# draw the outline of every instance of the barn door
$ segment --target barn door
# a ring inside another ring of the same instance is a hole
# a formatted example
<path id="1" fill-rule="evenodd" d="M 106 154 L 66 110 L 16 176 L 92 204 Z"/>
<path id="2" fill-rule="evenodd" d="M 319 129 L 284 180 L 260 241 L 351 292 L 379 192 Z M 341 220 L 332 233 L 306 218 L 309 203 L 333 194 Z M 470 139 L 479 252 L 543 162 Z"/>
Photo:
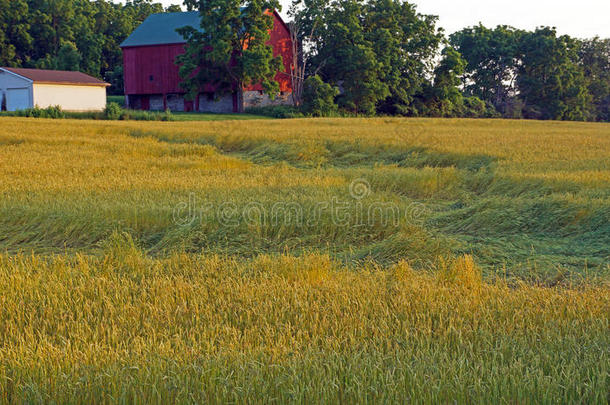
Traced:
<path id="1" fill-rule="evenodd" d="M 141 109 L 144 110 L 150 110 L 150 100 L 149 96 L 142 96 L 141 101 Z"/>
<path id="2" fill-rule="evenodd" d="M 14 111 L 26 109 L 30 107 L 29 98 L 29 92 L 27 88 L 21 88 L 19 89 L 8 89 L 6 93 L 6 107 L 8 111 Z"/>

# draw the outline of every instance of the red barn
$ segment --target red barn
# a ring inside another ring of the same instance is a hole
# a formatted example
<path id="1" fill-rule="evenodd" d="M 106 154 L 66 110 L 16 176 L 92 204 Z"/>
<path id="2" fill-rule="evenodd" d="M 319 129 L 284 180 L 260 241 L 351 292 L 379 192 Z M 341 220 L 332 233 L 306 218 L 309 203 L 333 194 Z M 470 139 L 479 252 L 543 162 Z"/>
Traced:
<path id="1" fill-rule="evenodd" d="M 284 104 L 291 104 L 292 86 L 289 73 L 292 59 L 292 47 L 289 29 L 277 12 L 273 11 L 274 26 L 270 33 L 270 43 L 273 47 L 275 55 L 282 55 L 285 72 L 278 72 L 276 79 L 280 85 L 280 92 L 273 101 L 268 95 L 263 94 L 260 84 L 243 88 L 241 103 L 237 94 L 218 97 L 211 86 L 204 86 L 194 101 L 187 101 L 184 96 L 185 92 L 180 86 L 179 68 L 175 63 L 176 56 L 183 53 L 186 41 L 176 30 L 186 26 L 199 27 L 200 21 L 198 12 L 163 13 L 150 15 L 121 45 L 124 59 L 124 87 L 127 107 L 131 109 L 215 112 L 238 112 L 247 107 Z"/>

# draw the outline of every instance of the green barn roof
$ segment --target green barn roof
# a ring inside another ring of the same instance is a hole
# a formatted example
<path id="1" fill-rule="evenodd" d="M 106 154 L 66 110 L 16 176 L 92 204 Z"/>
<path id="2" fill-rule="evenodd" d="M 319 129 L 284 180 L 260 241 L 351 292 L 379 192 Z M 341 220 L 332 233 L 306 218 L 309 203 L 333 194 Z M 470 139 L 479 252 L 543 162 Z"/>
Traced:
<path id="1" fill-rule="evenodd" d="M 156 45 L 173 44 L 186 43 L 185 39 L 175 30 L 187 26 L 197 28 L 201 25 L 198 11 L 187 12 L 163 13 L 153 14 L 146 18 L 120 46 L 125 47 Z"/>

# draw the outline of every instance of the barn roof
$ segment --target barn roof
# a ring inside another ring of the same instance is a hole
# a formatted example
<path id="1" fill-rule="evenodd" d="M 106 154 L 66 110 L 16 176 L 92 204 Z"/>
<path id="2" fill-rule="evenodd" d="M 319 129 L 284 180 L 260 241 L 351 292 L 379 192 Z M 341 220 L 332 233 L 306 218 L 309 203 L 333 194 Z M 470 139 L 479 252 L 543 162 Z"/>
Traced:
<path id="1" fill-rule="evenodd" d="M 73 71 L 44 70 L 40 69 L 17 68 L 7 67 L 2 67 L 1 69 L 15 74 L 33 81 L 34 83 L 49 84 L 70 84 L 77 85 L 100 86 L 108 86 L 110 85 L 96 78 L 81 72 Z"/>
<path id="2" fill-rule="evenodd" d="M 120 46 L 127 47 L 155 45 L 176 44 L 185 43 L 186 41 L 176 30 L 183 27 L 188 26 L 196 28 L 200 26 L 200 21 L 199 12 L 196 11 L 186 12 L 162 13 L 152 14 L 144 20 L 140 26 L 136 28 L 133 32 Z"/>

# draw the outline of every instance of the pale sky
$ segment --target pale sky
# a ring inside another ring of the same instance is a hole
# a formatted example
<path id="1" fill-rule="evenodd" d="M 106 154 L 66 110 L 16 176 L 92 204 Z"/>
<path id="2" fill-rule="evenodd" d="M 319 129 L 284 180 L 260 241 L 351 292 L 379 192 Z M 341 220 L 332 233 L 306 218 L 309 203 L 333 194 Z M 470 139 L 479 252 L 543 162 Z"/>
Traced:
<path id="1" fill-rule="evenodd" d="M 510 25 L 518 28 L 533 29 L 538 26 L 555 26 L 560 34 L 566 34 L 581 38 L 593 37 L 597 35 L 604 38 L 610 38 L 610 0 L 579 0 L 575 1 L 559 0 L 408 0 L 417 5 L 419 13 L 436 15 L 440 17 L 439 24 L 449 34 L 468 26 L 476 25 L 480 22 L 489 27 L 494 27 L 498 25 Z M 280 0 L 284 8 L 282 13 L 284 16 L 292 0 Z M 173 4 L 182 4 L 181 0 L 158 0 L 166 5 Z"/>

